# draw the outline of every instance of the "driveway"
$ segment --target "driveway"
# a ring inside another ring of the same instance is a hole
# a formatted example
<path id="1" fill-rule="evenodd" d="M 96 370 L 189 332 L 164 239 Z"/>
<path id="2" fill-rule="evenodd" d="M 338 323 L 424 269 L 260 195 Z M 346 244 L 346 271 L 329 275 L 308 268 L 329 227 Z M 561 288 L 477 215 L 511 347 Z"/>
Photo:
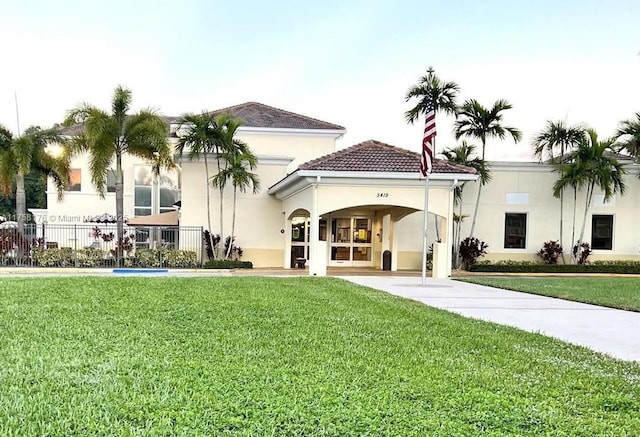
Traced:
<path id="1" fill-rule="evenodd" d="M 341 278 L 358 284 L 385 291 L 391 294 L 415 300 L 430 306 L 443 309 L 469 317 L 493 322 L 547 335 L 574 344 L 583 346 L 619 359 L 634 361 L 640 361 L 640 313 L 618 310 L 542 296 L 498 289 L 446 279 L 437 279 L 427 278 L 427 285 L 422 286 L 420 277 L 341 276 Z"/>

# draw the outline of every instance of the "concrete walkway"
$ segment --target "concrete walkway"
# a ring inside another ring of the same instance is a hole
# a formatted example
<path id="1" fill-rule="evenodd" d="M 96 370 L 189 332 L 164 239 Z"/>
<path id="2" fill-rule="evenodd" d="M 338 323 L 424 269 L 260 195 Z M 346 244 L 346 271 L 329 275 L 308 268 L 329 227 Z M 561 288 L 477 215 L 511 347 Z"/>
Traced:
<path id="1" fill-rule="evenodd" d="M 421 286 L 421 278 L 412 277 L 345 276 L 341 278 L 358 284 L 385 291 L 391 294 L 415 300 L 430 306 L 447 310 L 468 317 L 489 321 L 551 336 L 573 344 L 584 346 L 619 359 L 634 361 L 640 361 L 640 313 L 613 309 L 547 297 L 499 289 L 451 280 L 442 280 L 427 278 L 427 286 Z"/>

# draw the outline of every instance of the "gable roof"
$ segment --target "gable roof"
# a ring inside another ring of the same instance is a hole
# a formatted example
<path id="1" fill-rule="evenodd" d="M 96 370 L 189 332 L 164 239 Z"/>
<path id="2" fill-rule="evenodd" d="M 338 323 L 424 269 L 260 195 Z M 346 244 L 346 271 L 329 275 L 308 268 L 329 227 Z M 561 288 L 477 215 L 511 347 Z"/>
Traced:
<path id="1" fill-rule="evenodd" d="M 299 170 L 341 171 L 356 172 L 360 171 L 365 172 L 419 173 L 420 169 L 420 154 L 401 148 L 374 140 L 369 140 L 344 149 L 301 164 Z M 455 173 L 476 174 L 475 170 L 469 167 L 453 164 L 445 160 L 434 159 L 432 173 Z"/>
<path id="2" fill-rule="evenodd" d="M 212 111 L 212 113 L 216 115 L 224 113 L 228 113 L 243 120 L 245 127 L 292 129 L 347 130 L 344 127 L 331 123 L 280 109 L 256 102 L 248 102 Z"/>
<path id="3" fill-rule="evenodd" d="M 282 129 L 322 130 L 347 131 L 344 127 L 331 123 L 280 109 L 256 102 L 248 102 L 215 110 L 209 113 L 216 115 L 227 113 L 244 121 L 243 127 Z M 83 124 L 76 124 L 68 127 L 60 126 L 54 126 L 61 135 L 77 135 L 83 132 Z M 167 123 L 172 124 L 179 123 L 180 117 L 162 115 Z"/>

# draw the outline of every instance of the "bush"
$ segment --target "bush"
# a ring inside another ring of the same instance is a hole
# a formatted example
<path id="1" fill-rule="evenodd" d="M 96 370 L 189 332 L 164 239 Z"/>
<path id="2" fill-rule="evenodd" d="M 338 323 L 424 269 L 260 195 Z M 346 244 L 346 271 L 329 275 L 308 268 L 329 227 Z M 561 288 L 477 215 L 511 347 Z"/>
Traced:
<path id="1" fill-rule="evenodd" d="M 545 264 L 557 264 L 559 257 L 563 254 L 563 249 L 559 242 L 550 240 L 544 243 L 542 248 L 537 252 L 537 256 L 541 257 Z"/>
<path id="2" fill-rule="evenodd" d="M 134 256 L 131 263 L 133 267 L 151 268 L 155 268 L 160 267 L 160 251 L 156 249 L 151 249 L 141 248 L 136 250 Z"/>
<path id="3" fill-rule="evenodd" d="M 33 251 L 33 259 L 36 264 L 43 267 L 66 267 L 74 265 L 74 251 L 70 248 L 65 247 L 63 248 L 39 249 Z"/>
<path id="4" fill-rule="evenodd" d="M 245 268 L 250 269 L 254 267 L 250 261 L 223 260 L 210 260 L 203 264 L 203 268 L 208 269 L 226 269 Z"/>
<path id="5" fill-rule="evenodd" d="M 84 249 L 80 249 L 75 251 L 76 264 L 77 267 L 98 267 L 102 265 L 105 257 L 105 252 L 99 249 L 91 248 L 86 248 Z"/>
<path id="6" fill-rule="evenodd" d="M 640 274 L 640 261 L 596 261 L 590 264 L 543 264 L 526 261 L 519 262 L 515 261 L 506 261 L 493 264 L 488 262 L 475 263 L 468 269 L 473 272 L 493 272 L 516 273 L 599 273 L 634 274 Z"/>
<path id="7" fill-rule="evenodd" d="M 583 265 L 587 263 L 588 258 L 592 252 L 590 246 L 588 242 L 584 242 L 579 245 L 574 245 L 573 250 L 573 255 L 579 265 Z"/>
<path id="8" fill-rule="evenodd" d="M 183 250 L 167 250 L 162 252 L 163 259 L 165 267 L 174 268 L 193 268 L 197 267 L 198 261 L 196 252 Z"/>
<path id="9" fill-rule="evenodd" d="M 459 256 L 461 257 L 464 268 L 468 270 L 470 266 L 474 264 L 479 257 L 484 256 L 487 252 L 488 245 L 484 242 L 474 237 L 466 237 L 460 244 Z"/>

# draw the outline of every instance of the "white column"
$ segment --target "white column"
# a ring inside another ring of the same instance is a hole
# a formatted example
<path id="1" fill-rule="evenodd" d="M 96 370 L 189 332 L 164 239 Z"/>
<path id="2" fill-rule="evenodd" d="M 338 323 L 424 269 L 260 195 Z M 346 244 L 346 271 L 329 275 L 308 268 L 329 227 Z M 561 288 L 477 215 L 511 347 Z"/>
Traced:
<path id="1" fill-rule="evenodd" d="M 446 251 L 447 257 L 446 271 L 447 277 L 451 277 L 452 273 L 452 267 L 453 259 L 452 255 L 454 240 L 453 241 L 454 229 L 454 222 L 453 218 L 454 210 L 454 190 L 457 185 L 458 181 L 455 179 L 453 187 L 449 191 L 448 205 L 447 214 L 446 218 L 447 222 L 445 243 L 447 244 Z"/>
<path id="2" fill-rule="evenodd" d="M 286 211 L 283 214 L 284 221 L 283 219 L 284 241 L 283 268 L 287 269 L 291 269 L 291 237 L 292 221 L 287 218 Z"/>
<path id="3" fill-rule="evenodd" d="M 391 243 L 392 260 L 391 267 L 391 271 L 397 271 L 398 257 L 398 244 L 397 240 L 394 235 L 394 229 L 395 221 L 391 219 L 390 224 L 389 236 Z"/>
<path id="4" fill-rule="evenodd" d="M 319 239 L 319 223 L 318 200 L 318 185 L 320 182 L 320 176 L 318 176 L 316 182 L 312 187 L 313 193 L 313 197 L 310 218 L 310 233 L 309 250 L 310 254 L 309 267 L 309 276 L 326 276 L 326 244 L 320 244 Z"/>

